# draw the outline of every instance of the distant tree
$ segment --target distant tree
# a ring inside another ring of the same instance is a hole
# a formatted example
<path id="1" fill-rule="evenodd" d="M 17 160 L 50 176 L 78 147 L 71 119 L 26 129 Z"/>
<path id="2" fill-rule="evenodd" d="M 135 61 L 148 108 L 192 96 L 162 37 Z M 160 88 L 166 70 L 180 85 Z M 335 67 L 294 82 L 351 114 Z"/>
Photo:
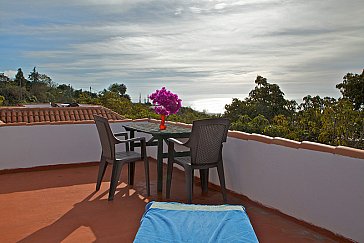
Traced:
<path id="1" fill-rule="evenodd" d="M 57 89 L 63 91 L 72 91 L 73 93 L 73 89 L 71 85 L 61 84 L 57 86 Z"/>
<path id="2" fill-rule="evenodd" d="M 364 107 L 364 68 L 361 74 L 354 74 L 350 73 L 346 74 L 343 78 L 343 82 L 339 84 L 336 85 L 336 88 L 338 88 L 342 94 L 344 98 L 348 98 L 354 105 L 354 108 L 357 110 Z"/>
<path id="3" fill-rule="evenodd" d="M 119 94 L 121 96 L 126 93 L 127 88 L 126 87 L 124 84 L 113 83 L 115 84 L 110 85 L 108 89 L 109 91 Z"/>
<path id="4" fill-rule="evenodd" d="M 237 130 L 247 132 L 251 132 L 252 130 L 251 125 L 250 123 L 252 119 L 247 115 L 240 115 L 239 118 L 231 123 L 231 129 L 233 130 Z"/>
<path id="5" fill-rule="evenodd" d="M 342 145 L 363 148 L 364 144 L 364 115 L 363 111 L 359 111 L 354 109 L 354 105 L 347 99 L 340 99 L 339 101 L 332 103 L 325 108 L 322 117 L 322 127 L 318 139 L 319 142 L 334 145 Z"/>
<path id="6" fill-rule="evenodd" d="M 151 109 L 149 105 L 147 105 L 140 103 L 131 103 L 131 106 L 130 113 L 124 114 L 124 117 L 132 119 L 142 118 L 146 118 L 146 117 L 150 118 L 154 118 L 159 119 L 160 117 L 153 111 Z M 124 99 L 126 98 L 122 98 L 120 99 Z"/>
<path id="7" fill-rule="evenodd" d="M 16 85 L 21 86 L 25 85 L 26 78 L 25 80 L 24 75 L 21 68 L 18 68 L 18 70 L 14 80 L 16 84 Z"/>
<path id="8" fill-rule="evenodd" d="M 302 140 L 318 142 L 318 138 L 322 126 L 321 119 L 324 107 L 324 100 L 319 96 L 313 96 L 308 95 L 303 98 L 303 102 L 298 106 L 298 110 L 299 110 L 295 116 L 295 126 L 294 128 L 296 133 L 296 137 Z"/>
<path id="9" fill-rule="evenodd" d="M 10 81 L 10 78 L 3 73 L 0 73 L 0 82 L 6 82 Z"/>
<path id="10" fill-rule="evenodd" d="M 264 128 L 263 133 L 270 136 L 275 137 L 283 137 L 293 139 L 295 138 L 291 130 L 291 124 L 288 118 L 283 115 L 278 115 L 273 118 L 272 123 Z"/>
<path id="11" fill-rule="evenodd" d="M 101 95 L 99 99 L 101 104 L 106 107 L 124 116 L 132 113 L 132 104 L 130 100 L 126 98 L 122 97 L 121 97 L 115 92 L 106 92 Z"/>
<path id="12" fill-rule="evenodd" d="M 207 114 L 206 112 L 201 112 L 191 109 L 193 108 L 187 107 L 181 107 L 177 114 L 175 114 L 168 116 L 168 120 L 186 123 L 191 123 L 195 120 L 207 119 L 210 118 L 219 117 L 216 115 Z M 156 114 L 155 113 L 153 110 L 152 112 L 149 105 L 146 105 L 153 115 L 151 116 L 158 119 L 159 119 L 160 116 Z"/>
<path id="13" fill-rule="evenodd" d="M 39 78 L 40 74 L 36 71 L 36 67 L 34 67 L 32 71 L 28 76 L 28 79 L 32 82 L 39 82 Z"/>
<path id="14" fill-rule="evenodd" d="M 84 104 L 100 104 L 100 102 L 98 98 L 97 94 L 88 92 L 86 91 L 77 91 L 76 89 L 75 94 L 75 96 L 77 103 Z"/>
<path id="15" fill-rule="evenodd" d="M 24 97 L 28 97 L 29 95 L 25 88 L 26 87 L 21 87 L 21 88 L 13 83 L 14 82 L 0 82 L 0 95 L 2 95 L 5 99 L 3 102 L 4 105 L 15 105 L 22 101 L 20 101 L 20 96 L 21 98 L 20 92 L 22 92 L 22 96 Z"/>
<path id="16" fill-rule="evenodd" d="M 303 110 L 316 109 L 320 111 L 320 112 L 322 111 L 324 107 L 324 103 L 323 99 L 319 96 L 315 96 L 313 97 L 310 95 L 308 95 L 302 98 L 303 102 L 298 106 L 299 110 Z"/>
<path id="17" fill-rule="evenodd" d="M 19 87 L 19 101 L 22 101 L 23 100 L 23 96 L 24 92 L 23 91 L 23 87 L 27 85 L 26 84 L 27 80 L 25 79 L 21 68 L 19 68 L 15 77 L 14 83 L 15 82 Z"/>
<path id="18" fill-rule="evenodd" d="M 257 102 L 261 102 L 269 104 L 276 104 L 285 103 L 284 94 L 280 89 L 278 85 L 276 84 L 271 84 L 267 82 L 267 79 L 261 76 L 257 76 L 256 81 L 255 79 L 256 86 L 249 94 L 249 100 Z"/>
<path id="19" fill-rule="evenodd" d="M 45 74 L 41 74 L 36 70 L 35 66 L 28 76 L 29 81 L 27 83 L 27 91 L 28 89 L 31 97 L 29 100 L 31 102 L 38 102 L 42 103 L 54 101 L 54 95 L 52 91 L 52 85 L 51 87 L 52 81 L 50 77 L 49 77 Z"/>
<path id="20" fill-rule="evenodd" d="M 252 108 L 246 101 L 238 99 L 239 98 L 233 98 L 231 104 L 226 104 L 225 107 L 224 117 L 228 118 L 231 122 L 239 121 L 238 120 L 242 115 L 246 115 L 249 117 L 250 117 Z"/>
<path id="21" fill-rule="evenodd" d="M 61 84 L 62 85 L 58 85 L 54 92 L 55 98 L 55 102 L 75 102 L 74 95 L 74 90 L 72 86 L 71 85 Z"/>
<path id="22" fill-rule="evenodd" d="M 284 98 L 284 94 L 280 88 L 277 84 L 271 84 L 267 82 L 267 79 L 261 76 L 257 76 L 255 83 L 257 84 L 255 88 L 249 94 L 247 101 L 255 105 L 256 109 L 256 113 L 254 117 L 261 114 L 270 120 L 275 116 L 281 114 L 287 114 L 288 112 L 287 105 L 288 107 L 288 101 Z"/>
<path id="23" fill-rule="evenodd" d="M 43 83 L 50 87 L 51 88 L 55 88 L 56 86 L 52 81 L 52 80 L 48 75 L 39 73 L 40 72 L 36 71 L 36 67 L 35 66 L 28 76 L 28 78 L 31 82 L 31 84 L 38 83 Z"/>
<path id="24" fill-rule="evenodd" d="M 259 133 L 275 137 L 283 137 L 300 141 L 304 140 L 329 144 L 334 145 L 343 145 L 358 148 L 364 148 L 364 109 L 360 108 L 356 110 L 354 106 L 358 104 L 358 97 L 354 103 L 353 98 L 348 97 L 337 100 L 333 98 L 329 97 L 312 96 L 308 95 L 303 98 L 303 102 L 299 105 L 294 101 L 289 101 L 284 99 L 284 94 L 280 90 L 278 85 L 269 84 L 265 78 L 258 76 L 255 82 L 256 86 L 245 100 L 233 99 L 232 103 L 225 106 L 226 111 L 223 115 L 231 120 L 231 129 L 252 133 Z M 346 76 L 346 80 L 359 80 L 359 75 L 352 75 L 350 74 Z M 363 92 L 358 92 L 354 94 L 364 94 Z"/>
<path id="25" fill-rule="evenodd" d="M 264 116 L 260 114 L 251 120 L 250 124 L 252 131 L 249 132 L 256 133 L 261 133 L 259 132 L 264 131 L 265 128 L 270 125 L 270 124 L 269 120 L 264 117 Z"/>
<path id="26" fill-rule="evenodd" d="M 236 98 L 233 99 L 232 103 L 225 106 L 225 111 L 224 116 L 228 118 L 233 122 L 238 120 L 241 115 L 247 115 L 253 119 L 258 116 L 261 115 L 270 121 L 276 116 L 281 114 L 287 116 L 292 114 L 295 112 L 297 104 L 295 101 L 291 101 L 284 99 L 284 93 L 280 89 L 280 87 L 276 84 L 271 84 L 267 82 L 267 79 L 261 76 L 257 76 L 255 81 L 256 85 L 254 89 L 250 92 L 248 97 L 243 101 Z"/>
<path id="27" fill-rule="evenodd" d="M 2 106 L 5 100 L 5 97 L 0 95 L 0 106 Z"/>
<path id="28" fill-rule="evenodd" d="M 32 82 L 29 92 L 33 98 L 33 102 L 47 103 L 53 101 L 54 101 L 54 96 L 51 91 L 51 87 L 50 87 L 45 83 L 41 82 L 37 81 L 39 82 Z"/>
<path id="29" fill-rule="evenodd" d="M 126 93 L 127 87 L 123 84 L 113 83 L 115 84 L 110 85 L 107 91 L 112 92 L 117 94 L 121 97 L 125 98 L 129 100 L 131 100 L 130 96 L 127 94 Z"/>

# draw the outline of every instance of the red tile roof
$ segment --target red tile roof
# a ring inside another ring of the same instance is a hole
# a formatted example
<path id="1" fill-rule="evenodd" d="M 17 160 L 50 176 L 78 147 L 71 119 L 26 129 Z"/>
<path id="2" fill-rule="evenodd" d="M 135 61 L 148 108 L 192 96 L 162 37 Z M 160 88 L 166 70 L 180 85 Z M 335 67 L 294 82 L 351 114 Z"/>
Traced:
<path id="1" fill-rule="evenodd" d="M 78 107 L 39 107 L 35 108 L 21 107 L 0 107 L 0 125 L 14 124 L 30 124 L 49 123 L 80 122 L 89 121 L 93 121 L 93 114 L 101 115 L 109 120 L 120 120 L 124 119 L 121 115 L 109 109 L 102 106 L 82 106 Z"/>

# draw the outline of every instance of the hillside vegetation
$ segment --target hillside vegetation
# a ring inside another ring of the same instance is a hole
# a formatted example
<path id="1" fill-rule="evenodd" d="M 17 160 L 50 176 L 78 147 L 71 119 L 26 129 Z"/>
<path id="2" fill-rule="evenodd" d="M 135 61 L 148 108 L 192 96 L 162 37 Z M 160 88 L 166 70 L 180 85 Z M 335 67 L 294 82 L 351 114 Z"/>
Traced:
<path id="1" fill-rule="evenodd" d="M 364 71 L 360 74 L 348 73 L 336 87 L 340 90 L 342 97 L 337 100 L 331 97 L 305 96 L 300 104 L 292 100 L 286 100 L 283 93 L 278 85 L 269 83 L 266 78 L 258 76 L 255 81 L 256 86 L 243 101 L 234 97 L 231 103 L 226 105 L 224 114 L 214 115 L 196 111 L 188 107 L 182 107 L 177 114 L 169 116 L 167 120 L 189 123 L 196 120 L 214 117 L 225 117 L 231 120 L 231 129 L 252 133 L 258 133 L 276 137 L 282 137 L 299 141 L 310 141 L 333 145 L 341 145 L 364 149 Z M 3 74 L 0 74 L 0 105 L 16 105 L 26 103 L 43 103 L 54 102 L 58 103 L 73 102 L 102 105 L 113 110 L 126 118 L 154 118 L 159 119 L 159 115 L 152 110 L 150 103 L 132 103 L 130 97 L 127 93 L 127 87 L 123 84 L 114 83 L 99 93 L 95 93 L 81 89 L 75 90 L 72 86 L 63 84 L 57 85 L 48 75 L 38 73 L 34 67 L 26 79 L 20 67 L 14 81 Z"/>

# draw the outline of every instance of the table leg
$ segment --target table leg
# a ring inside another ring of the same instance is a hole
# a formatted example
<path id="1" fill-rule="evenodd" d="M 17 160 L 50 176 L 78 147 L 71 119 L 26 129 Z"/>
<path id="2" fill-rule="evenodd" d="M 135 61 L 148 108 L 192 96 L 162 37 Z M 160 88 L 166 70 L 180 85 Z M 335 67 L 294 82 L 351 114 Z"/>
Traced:
<path id="1" fill-rule="evenodd" d="M 130 162 L 132 163 L 128 163 L 128 183 L 129 185 L 133 185 L 134 183 L 135 165 L 135 162 Z M 134 138 L 135 136 L 135 132 L 136 131 L 132 130 L 130 132 L 130 138 Z M 131 142 L 130 150 L 133 151 L 134 151 L 134 148 L 133 143 L 135 142 Z"/>
<path id="2" fill-rule="evenodd" d="M 158 192 L 162 192 L 163 190 L 163 140 L 162 138 L 158 138 L 158 144 L 157 161 L 157 190 Z"/>

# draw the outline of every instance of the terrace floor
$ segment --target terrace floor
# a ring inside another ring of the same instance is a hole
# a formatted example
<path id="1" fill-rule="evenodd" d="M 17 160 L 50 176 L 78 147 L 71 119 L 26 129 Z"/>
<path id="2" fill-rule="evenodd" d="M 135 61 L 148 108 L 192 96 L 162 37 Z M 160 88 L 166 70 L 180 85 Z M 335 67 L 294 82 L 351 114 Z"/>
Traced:
<path id="1" fill-rule="evenodd" d="M 146 198 L 145 184 L 142 163 L 137 163 L 135 183 L 134 187 L 126 186 L 127 170 L 125 166 L 114 200 L 109 202 L 107 198 L 110 174 L 110 166 L 105 176 L 106 179 L 99 192 L 95 192 L 95 183 L 98 167 L 94 165 L 65 168 L 56 167 L 46 170 L 0 174 L 0 231 L 0 242 L 124 242 L 132 242 L 136 234 L 146 203 L 152 200 L 165 201 L 164 196 L 156 194 L 156 163 L 152 160 L 150 164 L 151 180 L 151 196 Z M 343 242 L 343 239 L 306 225 L 280 213 L 263 207 L 245 198 L 230 194 L 228 198 L 228 204 L 241 204 L 245 206 L 256 234 L 260 242 Z M 185 203 L 184 176 L 182 171 L 174 170 L 172 183 L 171 200 Z M 210 189 L 207 196 L 200 193 L 200 189 L 196 185 L 193 203 L 200 204 L 223 204 L 221 193 Z"/>

